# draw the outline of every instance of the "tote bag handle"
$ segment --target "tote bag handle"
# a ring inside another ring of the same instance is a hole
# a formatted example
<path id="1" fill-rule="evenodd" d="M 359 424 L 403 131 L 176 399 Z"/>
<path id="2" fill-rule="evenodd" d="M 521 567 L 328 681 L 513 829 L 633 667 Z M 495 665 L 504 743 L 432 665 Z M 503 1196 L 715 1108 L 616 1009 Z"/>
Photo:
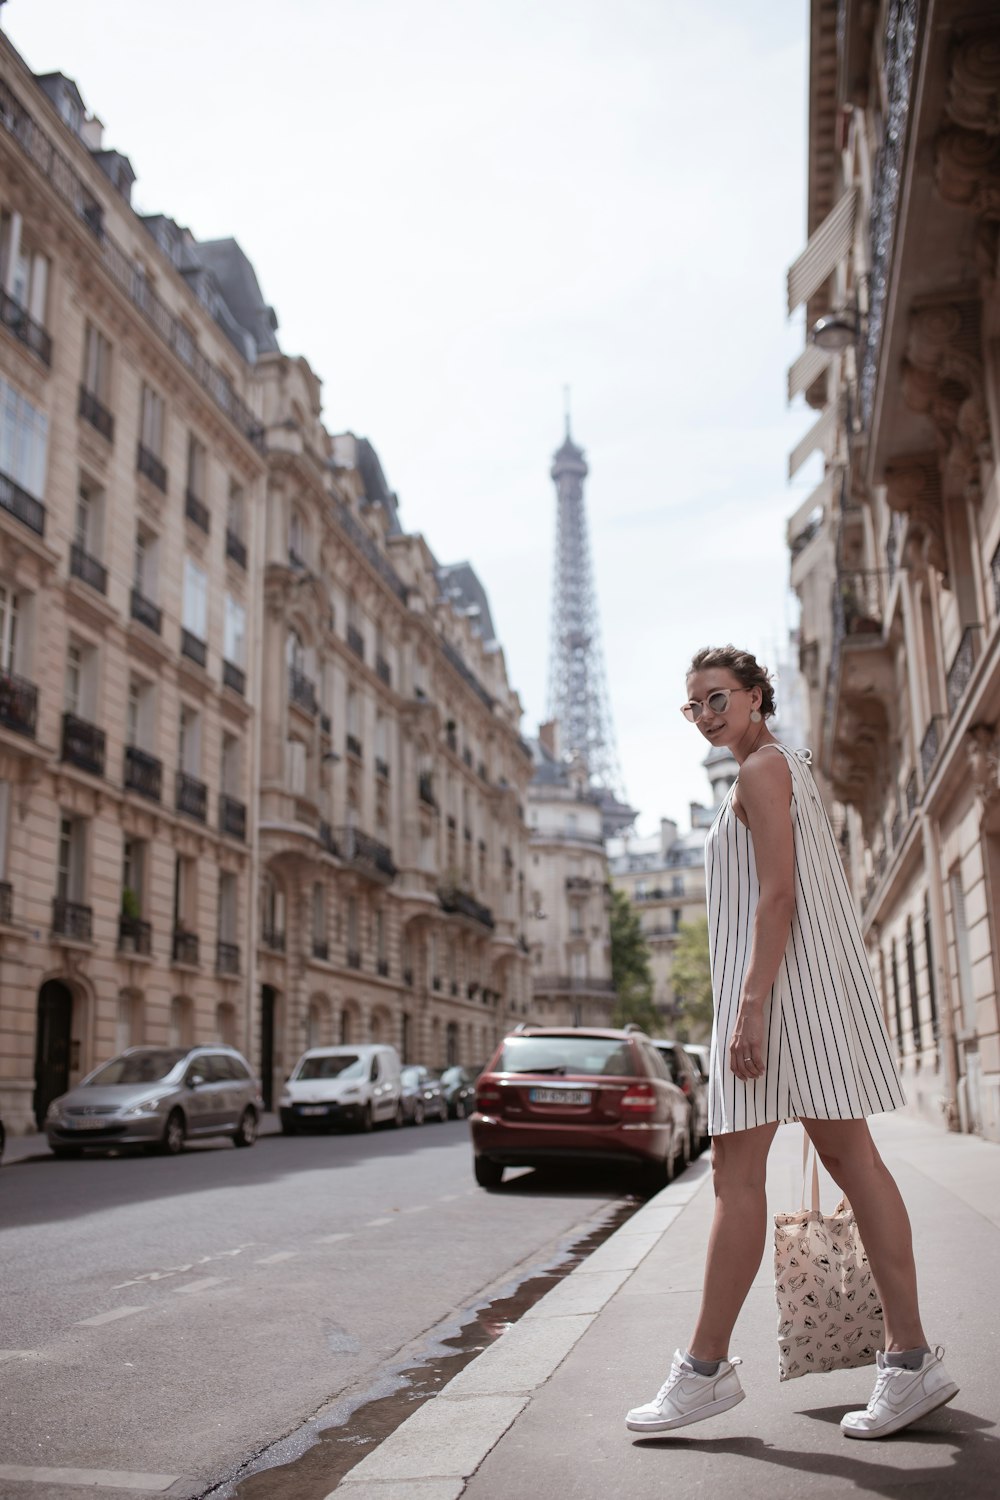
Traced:
<path id="1" fill-rule="evenodd" d="M 806 1204 L 806 1188 L 808 1173 L 809 1158 L 812 1153 L 811 1209 L 813 1213 L 820 1214 L 819 1178 L 818 1171 L 818 1157 L 808 1133 L 804 1130 L 803 1135 L 802 1187 L 801 1194 L 801 1210 L 805 1212 Z"/>

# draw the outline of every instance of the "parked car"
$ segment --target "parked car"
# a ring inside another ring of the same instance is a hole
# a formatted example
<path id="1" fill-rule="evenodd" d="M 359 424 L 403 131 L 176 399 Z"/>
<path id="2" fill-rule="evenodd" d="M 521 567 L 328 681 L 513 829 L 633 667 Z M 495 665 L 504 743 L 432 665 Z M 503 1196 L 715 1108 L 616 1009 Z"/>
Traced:
<path id="1" fill-rule="evenodd" d="M 420 1126 L 429 1115 L 443 1122 L 448 1119 L 448 1106 L 442 1091 L 441 1081 L 432 1071 L 421 1065 L 408 1065 L 403 1067 L 401 1074 L 402 1098 L 404 1116 L 409 1123 Z"/>
<path id="2" fill-rule="evenodd" d="M 688 1055 L 697 1066 L 707 1086 L 709 1075 L 709 1062 L 710 1048 L 707 1044 L 684 1042 L 683 1046 Z"/>
<path id="3" fill-rule="evenodd" d="M 664 1058 L 672 1079 L 679 1087 L 689 1102 L 689 1121 L 690 1155 L 694 1159 L 709 1143 L 708 1113 L 708 1091 L 707 1082 L 698 1063 L 688 1052 L 685 1046 L 673 1040 L 654 1038 L 652 1043 Z"/>
<path id="4" fill-rule="evenodd" d="M 2 1161 L 5 1145 L 5 1130 L 2 1119 L 0 1117 L 0 1163 Z"/>
<path id="5" fill-rule="evenodd" d="M 506 1037 L 477 1080 L 471 1125 L 476 1181 L 488 1190 L 500 1186 L 506 1166 L 554 1164 L 570 1161 L 612 1162 L 638 1170 L 648 1191 L 664 1186 L 689 1159 L 689 1105 L 649 1038 L 640 1029 L 533 1028 L 520 1028 Z"/>
<path id="6" fill-rule="evenodd" d="M 365 1132 L 379 1124 L 402 1125 L 404 1116 L 400 1058 L 393 1047 L 381 1043 L 310 1048 L 302 1055 L 293 1069 L 280 1098 L 279 1109 L 283 1134 L 292 1134 L 308 1129 L 325 1129 L 345 1123 Z"/>
<path id="7" fill-rule="evenodd" d="M 139 1144 L 174 1155 L 182 1150 L 186 1139 L 228 1135 L 239 1148 L 254 1145 L 263 1104 L 260 1085 L 243 1056 L 232 1047 L 214 1046 L 184 1047 L 136 1046 L 94 1070 L 70 1091 L 50 1102 L 44 1125 L 49 1145 L 55 1156 L 75 1156 L 90 1148 Z"/>
<path id="8" fill-rule="evenodd" d="M 474 1108 L 475 1086 L 477 1074 L 474 1070 L 456 1065 L 446 1068 L 440 1072 L 440 1083 L 446 1100 L 448 1113 L 451 1118 L 464 1119 Z"/>

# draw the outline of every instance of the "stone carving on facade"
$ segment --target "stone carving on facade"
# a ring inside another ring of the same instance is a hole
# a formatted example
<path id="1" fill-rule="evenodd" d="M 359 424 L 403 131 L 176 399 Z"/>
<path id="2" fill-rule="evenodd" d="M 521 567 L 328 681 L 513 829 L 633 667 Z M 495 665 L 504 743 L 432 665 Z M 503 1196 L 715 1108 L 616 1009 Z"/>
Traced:
<path id="1" fill-rule="evenodd" d="M 971 131 L 980 132 L 1000 140 L 1000 44 L 994 28 L 986 32 L 967 36 L 955 48 L 952 55 L 947 112 L 957 124 Z"/>
<path id="2" fill-rule="evenodd" d="M 970 726 L 966 740 L 966 746 L 975 793 L 983 814 L 1000 812 L 1000 735 L 996 725 L 980 723 Z"/>
<path id="3" fill-rule="evenodd" d="M 918 552 L 923 563 L 937 571 L 947 587 L 949 579 L 941 490 L 941 478 L 937 457 L 934 453 L 910 456 L 892 463 L 885 473 L 886 497 L 891 509 L 907 514 L 909 521 L 907 532 L 908 547 Z"/>
<path id="4" fill-rule="evenodd" d="M 982 495 L 981 467 L 991 456 L 981 357 L 980 310 L 978 299 L 964 302 L 949 301 L 916 307 L 910 314 L 906 352 L 902 375 L 902 391 L 908 407 L 933 421 L 938 437 L 942 475 L 947 493 L 959 493 L 978 502 Z"/>

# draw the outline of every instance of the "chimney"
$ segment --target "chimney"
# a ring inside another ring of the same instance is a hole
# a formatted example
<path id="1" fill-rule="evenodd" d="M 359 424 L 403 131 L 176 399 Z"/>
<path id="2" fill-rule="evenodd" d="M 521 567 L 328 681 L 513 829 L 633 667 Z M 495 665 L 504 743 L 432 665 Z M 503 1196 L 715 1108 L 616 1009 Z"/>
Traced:
<path id="1" fill-rule="evenodd" d="M 559 759 L 559 726 L 557 720 L 550 720 L 539 725 L 538 739 L 543 748 L 555 759 Z"/>
<path id="2" fill-rule="evenodd" d="M 678 832 L 676 821 L 668 818 L 660 818 L 660 837 L 661 851 L 663 855 L 668 854 L 677 838 Z"/>

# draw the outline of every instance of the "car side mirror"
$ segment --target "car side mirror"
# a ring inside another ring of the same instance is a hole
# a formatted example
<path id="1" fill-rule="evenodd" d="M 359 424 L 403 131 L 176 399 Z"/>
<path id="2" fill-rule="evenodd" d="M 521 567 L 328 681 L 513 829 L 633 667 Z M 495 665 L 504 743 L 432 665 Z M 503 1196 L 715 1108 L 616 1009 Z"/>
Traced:
<path id="1" fill-rule="evenodd" d="M 191 1075 L 188 1082 L 188 1086 L 191 1088 L 196 1088 L 203 1085 L 206 1081 L 203 1075 L 195 1073 Z"/>

